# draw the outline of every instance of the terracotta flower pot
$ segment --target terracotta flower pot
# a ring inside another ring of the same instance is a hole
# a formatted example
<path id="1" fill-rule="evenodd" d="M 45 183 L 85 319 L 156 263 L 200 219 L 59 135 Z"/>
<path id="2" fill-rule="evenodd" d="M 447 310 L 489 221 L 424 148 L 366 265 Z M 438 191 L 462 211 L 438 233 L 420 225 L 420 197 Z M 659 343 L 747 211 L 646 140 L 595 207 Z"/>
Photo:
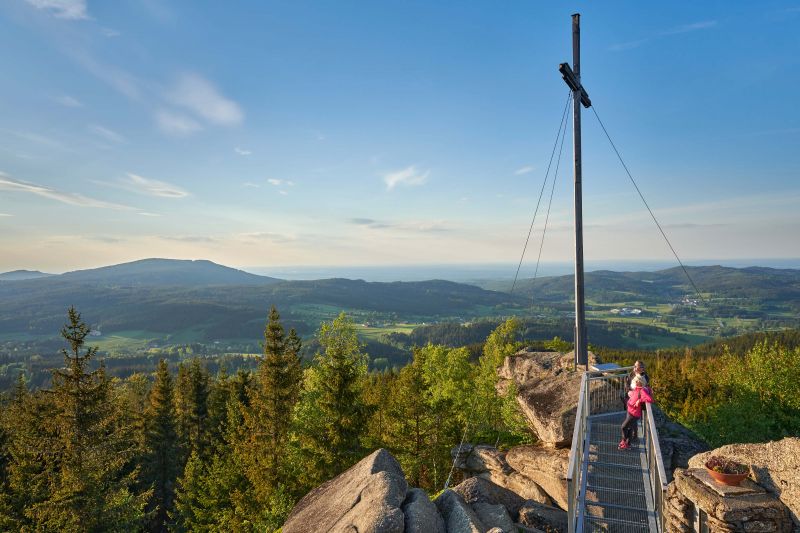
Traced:
<path id="1" fill-rule="evenodd" d="M 706 469 L 709 473 L 713 479 L 722 484 L 732 486 L 739 486 L 744 479 L 748 477 L 749 473 L 739 474 L 729 474 L 721 473 L 711 469 L 706 466 Z"/>

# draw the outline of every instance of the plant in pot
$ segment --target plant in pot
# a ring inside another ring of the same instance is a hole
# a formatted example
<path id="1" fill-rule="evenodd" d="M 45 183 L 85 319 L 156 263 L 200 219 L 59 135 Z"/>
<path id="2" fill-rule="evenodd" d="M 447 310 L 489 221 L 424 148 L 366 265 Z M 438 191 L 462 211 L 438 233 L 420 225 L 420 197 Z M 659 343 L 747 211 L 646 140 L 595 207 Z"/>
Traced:
<path id="1" fill-rule="evenodd" d="M 713 479 L 722 484 L 733 486 L 737 486 L 748 476 L 750 471 L 749 466 L 737 462 L 725 457 L 717 456 L 711 456 L 705 464 L 707 470 Z"/>

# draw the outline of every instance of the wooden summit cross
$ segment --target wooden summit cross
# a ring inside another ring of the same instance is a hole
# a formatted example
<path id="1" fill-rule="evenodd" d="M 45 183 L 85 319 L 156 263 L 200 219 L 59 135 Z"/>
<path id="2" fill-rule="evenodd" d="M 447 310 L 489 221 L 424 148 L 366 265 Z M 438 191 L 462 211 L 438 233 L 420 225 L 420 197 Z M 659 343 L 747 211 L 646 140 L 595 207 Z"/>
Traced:
<path id="1" fill-rule="evenodd" d="M 583 365 L 588 372 L 588 356 L 585 317 L 582 211 L 582 178 L 581 155 L 581 104 L 588 109 L 591 105 L 591 101 L 580 80 L 580 14 L 572 14 L 573 60 L 573 68 L 567 63 L 560 64 L 559 69 L 564 80 L 571 90 L 573 97 L 573 113 L 574 181 L 575 227 L 575 359 L 575 365 Z"/>

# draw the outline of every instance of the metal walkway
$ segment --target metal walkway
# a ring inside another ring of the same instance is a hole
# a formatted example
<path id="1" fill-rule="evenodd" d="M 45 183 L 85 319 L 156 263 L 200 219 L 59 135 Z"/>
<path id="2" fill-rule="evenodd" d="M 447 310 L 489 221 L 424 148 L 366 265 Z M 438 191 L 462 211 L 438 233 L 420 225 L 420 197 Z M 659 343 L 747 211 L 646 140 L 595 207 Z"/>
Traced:
<path id="1" fill-rule="evenodd" d="M 626 450 L 618 450 L 624 416 L 621 399 L 625 389 L 625 378 L 629 369 L 615 368 L 605 364 L 603 370 L 597 369 L 583 373 L 567 477 L 569 492 L 569 504 L 568 515 L 570 532 L 663 532 L 662 509 L 667 485 L 655 423 L 646 410 L 638 424 L 639 441 Z"/>

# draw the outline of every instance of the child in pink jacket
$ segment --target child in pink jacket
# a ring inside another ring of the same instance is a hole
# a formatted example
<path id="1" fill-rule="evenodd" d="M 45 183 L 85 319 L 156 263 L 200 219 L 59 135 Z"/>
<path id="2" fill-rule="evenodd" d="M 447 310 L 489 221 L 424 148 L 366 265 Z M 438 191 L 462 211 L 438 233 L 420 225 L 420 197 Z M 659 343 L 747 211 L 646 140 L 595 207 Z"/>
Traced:
<path id="1" fill-rule="evenodd" d="M 629 448 L 632 434 L 642 415 L 642 409 L 645 403 L 653 403 L 652 392 L 643 376 L 638 375 L 633 378 L 631 385 L 632 389 L 628 392 L 627 411 L 627 416 L 621 427 L 622 435 L 622 439 L 618 446 L 621 450 Z"/>

